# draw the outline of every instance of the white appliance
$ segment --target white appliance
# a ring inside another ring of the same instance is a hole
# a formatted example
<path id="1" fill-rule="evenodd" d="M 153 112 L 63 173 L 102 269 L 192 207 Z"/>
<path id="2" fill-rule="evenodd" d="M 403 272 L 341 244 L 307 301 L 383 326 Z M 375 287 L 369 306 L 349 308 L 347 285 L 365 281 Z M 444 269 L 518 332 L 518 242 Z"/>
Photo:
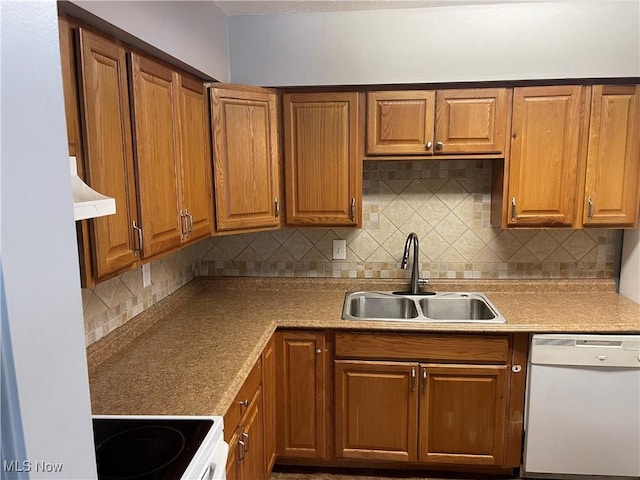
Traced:
<path id="1" fill-rule="evenodd" d="M 538 477 L 565 478 L 557 475 L 576 475 L 626 477 L 640 477 L 640 335 L 587 335 L 541 334 L 533 336 L 530 352 L 525 421 L 525 435 L 523 477 Z"/>
<path id="2" fill-rule="evenodd" d="M 228 446 L 223 437 L 223 418 L 219 416 L 162 416 L 130 415 L 93 415 L 93 422 L 98 474 L 98 478 L 140 478 L 194 480 L 226 480 L 226 464 L 228 452 Z"/>

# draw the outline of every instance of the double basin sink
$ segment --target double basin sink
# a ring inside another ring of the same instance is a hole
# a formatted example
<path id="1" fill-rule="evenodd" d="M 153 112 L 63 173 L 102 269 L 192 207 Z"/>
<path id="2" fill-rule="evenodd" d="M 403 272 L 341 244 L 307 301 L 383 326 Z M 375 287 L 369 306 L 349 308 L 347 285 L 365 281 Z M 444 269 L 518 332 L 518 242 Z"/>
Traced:
<path id="1" fill-rule="evenodd" d="M 477 292 L 433 292 L 417 294 L 398 292 L 387 292 L 360 291 L 346 293 L 342 318 L 346 320 L 365 320 L 419 322 L 460 322 L 483 323 L 505 323 L 506 320 L 484 294 Z"/>

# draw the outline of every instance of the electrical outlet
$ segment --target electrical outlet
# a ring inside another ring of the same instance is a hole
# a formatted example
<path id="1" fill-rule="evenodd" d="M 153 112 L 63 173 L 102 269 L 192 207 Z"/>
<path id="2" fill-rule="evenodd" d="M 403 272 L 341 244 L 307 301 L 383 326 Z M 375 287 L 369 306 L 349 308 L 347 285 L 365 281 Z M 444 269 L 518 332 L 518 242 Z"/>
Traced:
<path id="1" fill-rule="evenodd" d="M 151 284 L 151 278 L 150 263 L 148 263 L 143 265 L 142 266 L 142 267 L 143 288 L 145 288 Z"/>
<path id="2" fill-rule="evenodd" d="M 334 239 L 333 242 L 333 252 L 332 256 L 334 260 L 346 260 L 346 240 Z"/>

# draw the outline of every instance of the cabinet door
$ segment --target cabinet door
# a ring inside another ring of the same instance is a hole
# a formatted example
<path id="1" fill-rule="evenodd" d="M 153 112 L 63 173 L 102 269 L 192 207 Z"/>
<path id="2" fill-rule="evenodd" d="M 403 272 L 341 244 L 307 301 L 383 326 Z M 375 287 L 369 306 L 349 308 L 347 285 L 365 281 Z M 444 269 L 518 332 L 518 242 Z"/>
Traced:
<path id="1" fill-rule="evenodd" d="M 325 458 L 327 434 L 326 427 L 328 419 L 327 385 L 328 361 L 325 334 L 320 332 L 307 332 L 283 331 L 277 333 L 277 435 L 278 454 L 287 457 Z"/>
<path id="2" fill-rule="evenodd" d="M 496 466 L 503 465 L 505 450 L 508 387 L 507 366 L 446 365 L 423 364 L 420 371 L 421 383 L 421 393 L 419 411 L 419 462 L 448 464 L 491 465 Z"/>
<path id="3" fill-rule="evenodd" d="M 367 154 L 433 154 L 435 91 L 375 91 L 367 93 Z"/>
<path id="4" fill-rule="evenodd" d="M 266 478 L 264 467 L 264 445 L 263 440 L 264 434 L 262 389 L 258 388 L 243 420 L 239 438 L 243 445 L 241 445 L 242 455 L 238 463 L 238 476 L 239 480 L 258 480 Z"/>
<path id="5" fill-rule="evenodd" d="M 273 336 L 268 343 L 264 350 L 262 355 L 263 373 L 262 383 L 263 387 L 265 435 L 264 436 L 265 464 L 265 473 L 270 474 L 276 459 L 276 417 L 277 413 L 276 398 L 276 347 L 275 336 Z"/>
<path id="6" fill-rule="evenodd" d="M 135 131 L 135 140 L 139 203 L 143 237 L 142 251 L 145 258 L 179 247 L 181 243 L 182 226 L 179 211 L 177 157 L 176 139 L 174 133 L 174 120 L 177 114 L 174 91 L 176 79 L 172 70 L 150 59 L 132 53 L 133 104 Z"/>
<path id="7" fill-rule="evenodd" d="M 336 458 L 370 459 L 411 462 L 416 462 L 418 394 L 417 377 L 418 364 L 386 362 L 348 361 L 336 360 L 335 365 Z"/>
<path id="8" fill-rule="evenodd" d="M 284 122 L 286 201 L 286 221 L 288 225 L 306 226 L 356 226 L 361 224 L 362 180 L 362 158 L 359 154 L 359 97 L 357 93 L 284 94 Z"/>
<path id="9" fill-rule="evenodd" d="M 591 118 L 583 213 L 583 225 L 588 226 L 615 226 L 636 228 L 638 219 L 640 172 L 640 85 L 595 85 L 592 90 Z"/>
<path id="10" fill-rule="evenodd" d="M 226 480 L 238 480 L 239 459 L 244 453 L 241 446 L 238 442 L 239 438 L 239 434 L 235 432 L 229 441 L 229 451 L 227 459 L 226 468 Z M 225 427 L 225 429 L 229 427 Z"/>
<path id="11" fill-rule="evenodd" d="M 507 120 L 507 100 L 508 96 L 506 87 L 496 89 L 480 89 L 438 90 L 436 96 L 436 123 L 434 148 L 437 154 L 499 154 L 504 152 Z"/>
<path id="12" fill-rule="evenodd" d="M 180 162 L 181 210 L 183 208 L 185 240 L 192 240 L 211 235 L 213 228 L 213 203 L 212 194 L 210 138 L 209 127 L 209 114 L 207 94 L 204 84 L 198 80 L 183 74 L 178 74 L 178 123 L 180 154 Z"/>
<path id="13" fill-rule="evenodd" d="M 578 172 L 582 152 L 583 126 L 584 86 L 554 86 L 550 87 L 527 87 L 514 89 L 511 156 L 509 164 L 508 226 L 572 226 L 576 218 L 576 203 Z"/>
<path id="14" fill-rule="evenodd" d="M 90 220 L 93 255 L 93 273 L 98 280 L 116 272 L 130 268 L 137 260 L 132 227 L 133 222 L 137 220 L 136 211 L 135 185 L 125 50 L 118 43 L 78 28 L 77 35 L 78 46 L 81 111 L 81 125 L 84 144 L 85 176 L 88 184 L 97 191 L 116 200 L 116 214 Z"/>
<path id="15" fill-rule="evenodd" d="M 214 144 L 214 167 L 217 231 L 227 231 L 260 228 L 278 228 L 280 208 L 276 94 L 266 91 L 248 91 L 219 88 L 211 88 L 212 123 Z"/>

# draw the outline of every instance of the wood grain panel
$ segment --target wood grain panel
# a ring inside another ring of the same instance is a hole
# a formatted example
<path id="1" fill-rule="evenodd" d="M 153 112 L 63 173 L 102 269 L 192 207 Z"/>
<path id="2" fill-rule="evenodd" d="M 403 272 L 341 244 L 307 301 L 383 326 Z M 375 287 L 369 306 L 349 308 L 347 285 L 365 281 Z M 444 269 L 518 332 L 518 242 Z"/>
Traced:
<path id="1" fill-rule="evenodd" d="M 205 86 L 201 81 L 184 74 L 175 73 L 177 77 L 178 111 L 177 126 L 179 134 L 181 202 L 180 204 L 185 214 L 185 231 L 188 231 L 185 240 L 190 241 L 211 235 L 213 228 L 212 163 L 210 144 L 209 111 L 207 93 Z"/>
<path id="2" fill-rule="evenodd" d="M 325 335 L 319 332 L 305 332 L 283 331 L 277 333 L 277 406 L 278 454 L 283 456 L 321 459 L 326 457 L 326 415 L 328 404 L 326 397 L 326 378 L 328 365 Z"/>
<path id="3" fill-rule="evenodd" d="M 611 226 L 636 228 L 638 223 L 638 208 L 640 198 L 640 85 L 597 85 L 592 88 L 591 118 L 586 173 L 584 204 L 582 210 L 583 222 L 584 226 Z"/>
<path id="4" fill-rule="evenodd" d="M 512 135 L 512 149 L 509 176 L 509 201 L 515 202 L 512 213 L 508 217 L 508 226 L 572 226 L 576 218 L 576 200 L 581 148 L 584 126 L 584 86 L 525 87 L 514 89 L 514 101 Z"/>
<path id="5" fill-rule="evenodd" d="M 90 220 L 93 255 L 93 272 L 97 280 L 129 268 L 137 262 L 132 227 L 132 222 L 137 220 L 136 208 L 135 185 L 125 50 L 119 44 L 83 29 L 78 29 L 76 37 L 78 42 L 82 132 L 84 141 L 85 176 L 89 185 L 101 193 L 114 198 L 116 203 L 116 214 Z"/>
<path id="6" fill-rule="evenodd" d="M 419 461 L 431 463 L 489 465 L 502 465 L 505 451 L 507 393 L 508 389 L 506 370 L 506 366 L 443 365 L 425 364 L 421 366 L 421 377 L 426 376 L 421 386 L 422 390 L 419 411 Z"/>
<path id="7" fill-rule="evenodd" d="M 492 153 L 497 154 L 505 152 L 505 143 L 507 119 L 507 106 L 508 92 L 505 87 L 495 89 L 476 89 L 438 90 L 436 96 L 436 127 L 435 132 L 436 154 L 475 153 Z M 441 142 L 443 147 L 439 147 L 437 142 Z"/>
<path id="8" fill-rule="evenodd" d="M 375 91 L 367 93 L 367 154 L 419 154 L 424 155 L 433 153 L 435 99 L 435 91 L 427 91 L 414 90 L 410 91 Z M 427 142 L 432 142 L 431 147 L 427 146 Z"/>
<path id="9" fill-rule="evenodd" d="M 417 384 L 418 363 L 348 361 L 336 360 L 335 365 L 336 458 L 371 459 L 404 462 L 416 462 L 418 393 Z"/>
<path id="10" fill-rule="evenodd" d="M 507 363 L 509 356 L 509 339 L 507 335 L 486 336 L 434 334 L 424 335 L 415 334 L 364 332 L 335 332 L 335 356 L 341 358 L 386 359 L 443 362 L 458 362 L 465 361 L 477 363 Z"/>
<path id="11" fill-rule="evenodd" d="M 266 227 L 277 228 L 280 222 L 276 206 L 276 201 L 280 204 L 278 155 L 276 94 L 268 91 L 244 91 L 236 89 L 212 88 L 211 98 L 215 164 L 214 168 L 217 230 L 224 231 Z"/>
<path id="12" fill-rule="evenodd" d="M 182 227 L 179 212 L 177 145 L 173 120 L 177 117 L 177 108 L 175 102 L 176 85 L 172 70 L 155 61 L 137 54 L 132 54 L 133 101 L 136 160 L 140 214 L 144 237 L 143 248 L 143 257 L 149 257 L 173 249 L 180 246 Z"/>
<path id="13" fill-rule="evenodd" d="M 246 444 L 238 448 L 244 448 L 244 454 L 238 462 L 238 480 L 253 480 L 266 479 L 264 464 L 264 444 L 263 440 L 264 436 L 263 401 L 262 388 L 258 387 L 249 405 L 247 412 L 242 420 L 240 440 Z"/>
<path id="14" fill-rule="evenodd" d="M 262 353 L 263 373 L 263 378 L 262 383 L 263 387 L 265 432 L 264 439 L 265 461 L 265 473 L 269 475 L 275 463 L 277 451 L 276 448 L 276 417 L 277 413 L 276 396 L 276 343 L 274 334 L 270 340 Z"/>
<path id="15" fill-rule="evenodd" d="M 360 129 L 359 124 L 359 94 L 350 92 L 342 93 L 288 94 L 283 95 L 284 111 L 285 173 L 286 195 L 286 224 L 293 226 L 356 226 L 361 223 L 362 159 L 359 154 L 358 141 Z"/>

